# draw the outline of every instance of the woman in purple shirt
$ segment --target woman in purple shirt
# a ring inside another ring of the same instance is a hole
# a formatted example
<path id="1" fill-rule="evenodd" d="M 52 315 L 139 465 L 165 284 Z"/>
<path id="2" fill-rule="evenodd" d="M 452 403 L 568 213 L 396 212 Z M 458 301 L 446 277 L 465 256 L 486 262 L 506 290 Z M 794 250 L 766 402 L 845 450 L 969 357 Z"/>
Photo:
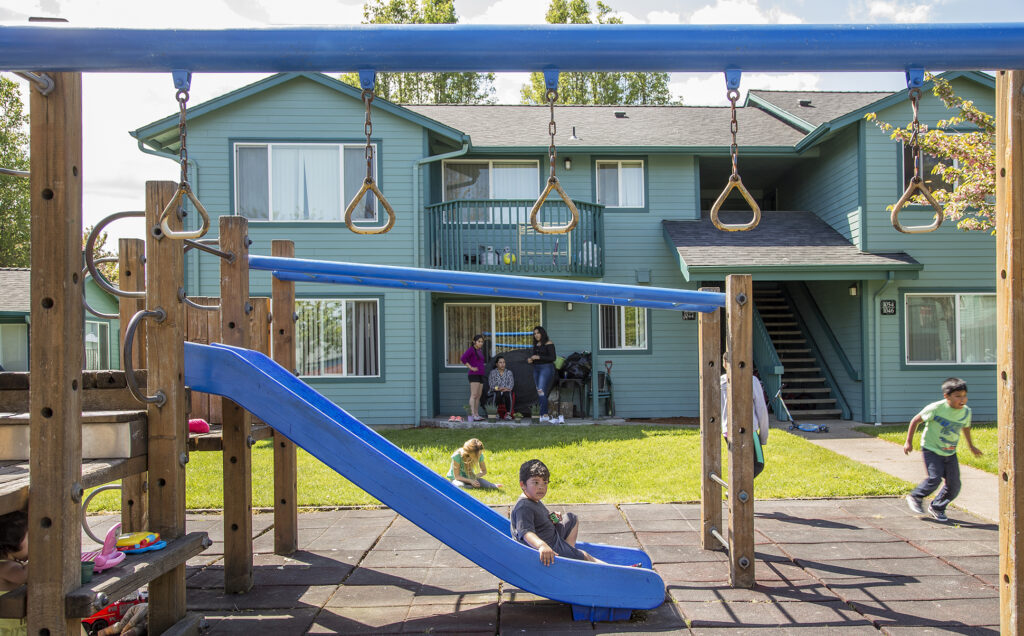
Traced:
<path id="1" fill-rule="evenodd" d="M 462 355 L 460 361 L 468 368 L 468 378 L 470 385 L 469 412 L 467 420 L 470 422 L 484 420 L 478 416 L 480 401 L 485 379 L 486 361 L 483 351 L 484 341 L 483 335 L 478 334 L 473 337 L 472 344 Z"/>

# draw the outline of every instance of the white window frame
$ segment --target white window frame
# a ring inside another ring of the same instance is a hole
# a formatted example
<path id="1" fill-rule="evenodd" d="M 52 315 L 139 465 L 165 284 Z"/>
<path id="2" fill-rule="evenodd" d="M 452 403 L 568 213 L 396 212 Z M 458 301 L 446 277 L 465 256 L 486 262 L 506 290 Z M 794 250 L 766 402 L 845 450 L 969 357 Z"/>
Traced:
<path id="1" fill-rule="evenodd" d="M 532 163 L 536 169 L 537 173 L 534 183 L 536 187 L 535 193 L 527 198 L 535 198 L 539 196 L 540 190 L 539 182 L 540 176 L 539 161 L 531 159 L 453 159 L 442 161 L 442 201 L 448 201 L 447 196 L 447 189 L 446 176 L 447 172 L 445 168 L 448 164 L 488 164 L 488 195 L 487 199 L 495 199 L 492 195 L 494 190 L 493 181 L 495 164 L 500 164 L 504 163 L 509 164 L 515 163 L 519 164 Z"/>
<path id="2" fill-rule="evenodd" d="M 599 198 L 601 190 L 600 185 L 601 166 L 611 164 L 616 165 L 618 200 L 615 205 L 606 202 L 596 201 L 607 208 L 626 208 L 630 209 L 643 208 L 646 204 L 645 160 L 641 159 L 623 159 L 619 160 L 595 160 L 595 199 Z M 622 163 L 640 163 L 641 182 L 640 193 L 641 200 L 639 205 L 634 205 L 626 206 L 621 204 L 622 193 L 623 189 L 622 184 Z"/>
<path id="3" fill-rule="evenodd" d="M 904 294 L 904 363 L 908 366 L 932 366 L 941 365 L 978 366 L 993 365 L 994 362 L 985 361 L 977 362 L 963 362 L 961 324 L 960 298 L 964 296 L 986 296 L 995 298 L 997 294 L 986 292 L 916 292 Z M 924 361 L 911 361 L 909 356 L 910 338 L 910 321 L 909 301 L 912 296 L 917 297 L 923 296 L 928 297 L 949 296 L 953 297 L 954 303 L 955 329 L 956 360 Z"/>
<path id="4" fill-rule="evenodd" d="M 97 337 L 99 338 L 98 347 L 101 364 L 105 352 L 108 360 L 107 362 L 108 368 L 110 364 L 109 338 L 110 326 L 108 322 L 93 320 L 86 320 L 85 325 L 94 324 L 99 326 Z M 103 346 L 104 342 L 102 331 L 106 330 L 106 346 L 105 351 Z M 104 370 L 101 368 L 95 369 L 85 369 L 88 370 Z"/>
<path id="5" fill-rule="evenodd" d="M 381 304 L 379 298 L 369 298 L 349 297 L 341 298 L 320 297 L 316 298 L 297 298 L 295 303 L 306 302 L 345 302 L 347 311 L 348 302 L 374 302 L 377 307 L 377 361 L 378 373 L 374 375 L 353 375 L 349 373 L 348 364 L 348 351 L 344 350 L 342 356 L 342 363 L 343 373 L 337 374 L 302 375 L 299 377 L 312 379 L 327 378 L 380 378 L 383 370 L 383 361 L 381 357 L 381 346 L 382 342 L 381 331 Z M 341 340 L 347 348 L 347 321 L 342 320 L 341 329 L 342 333 Z M 296 359 L 298 359 L 298 353 L 297 349 L 300 345 L 300 339 L 295 337 Z"/>
<path id="6" fill-rule="evenodd" d="M 908 153 L 910 148 L 908 144 L 901 142 L 901 147 L 900 186 L 901 191 L 907 186 L 909 179 L 908 174 L 912 174 L 913 166 L 908 163 Z M 930 155 L 922 150 L 922 154 L 932 157 L 935 161 L 940 163 L 946 160 Z M 953 167 L 959 170 L 960 164 L 959 159 L 953 157 Z M 934 175 L 929 171 L 928 174 L 920 175 L 923 181 L 926 181 Z M 950 185 L 954 189 L 959 186 L 959 181 Z M 947 133 L 950 134 L 960 134 L 958 133 Z"/>
<path id="7" fill-rule="evenodd" d="M 448 340 L 448 315 L 447 308 L 451 306 L 466 306 L 481 307 L 485 306 L 490 308 L 490 319 L 488 332 L 492 334 L 496 332 L 496 328 L 495 307 L 502 305 L 516 305 L 535 306 L 539 307 L 539 311 L 540 319 L 537 324 L 543 324 L 543 303 L 537 302 L 514 302 L 492 303 L 452 302 L 446 302 L 443 306 L 444 351 L 446 356 L 445 363 L 445 369 L 465 369 L 464 365 L 460 363 L 456 364 L 449 363 L 447 359 L 447 354 L 450 344 Z M 489 354 L 490 358 L 496 355 L 495 338 L 490 339 L 491 344 Z"/>
<path id="8" fill-rule="evenodd" d="M 600 304 L 598 314 L 599 323 L 598 328 L 598 346 L 599 350 L 610 351 L 644 351 L 648 349 L 649 345 L 649 316 L 646 308 L 642 307 L 603 305 Z M 644 328 L 644 341 L 642 346 L 626 346 L 606 347 L 602 346 L 600 336 L 603 332 L 603 312 L 600 310 L 606 307 L 613 307 L 619 312 L 619 332 L 617 335 L 617 342 L 624 343 L 626 339 L 626 328 L 625 311 L 626 309 L 643 311 Z"/>
<path id="9" fill-rule="evenodd" d="M 287 141 L 267 142 L 242 142 L 233 143 L 232 163 L 234 170 L 234 215 L 240 215 L 238 208 L 239 190 L 238 149 L 242 147 L 267 148 L 268 202 L 268 219 L 249 219 L 258 222 L 287 222 L 316 223 L 344 221 L 344 211 L 349 202 L 345 197 L 344 186 L 345 165 L 344 160 L 344 149 L 349 148 L 365 148 L 365 144 L 329 142 L 291 142 Z M 341 203 L 337 219 L 290 219 L 278 220 L 273 218 L 273 146 L 335 147 L 338 151 L 339 163 L 338 186 L 341 192 L 339 198 Z M 353 224 L 373 224 L 379 222 L 379 202 L 374 198 L 373 219 L 353 219 Z M 372 142 L 375 174 L 379 173 L 377 144 Z M 379 175 L 374 177 L 379 183 Z"/>

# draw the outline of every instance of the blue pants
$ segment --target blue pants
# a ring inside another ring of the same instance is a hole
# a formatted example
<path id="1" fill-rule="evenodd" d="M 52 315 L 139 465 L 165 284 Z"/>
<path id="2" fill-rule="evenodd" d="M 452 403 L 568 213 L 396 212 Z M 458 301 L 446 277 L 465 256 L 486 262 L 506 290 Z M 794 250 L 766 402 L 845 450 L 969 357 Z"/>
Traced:
<path id="1" fill-rule="evenodd" d="M 553 380 L 555 371 L 553 363 L 533 363 L 532 368 L 535 385 L 538 391 L 538 402 L 540 415 L 544 415 L 548 413 L 548 398 L 547 394 Z"/>
<path id="2" fill-rule="evenodd" d="M 925 465 L 928 476 L 915 489 L 911 494 L 915 498 L 920 499 L 929 495 L 937 489 L 941 482 L 945 480 L 944 486 L 931 502 L 931 507 L 938 511 L 944 511 L 951 501 L 959 494 L 961 487 L 959 464 L 957 455 L 944 456 L 922 448 Z"/>

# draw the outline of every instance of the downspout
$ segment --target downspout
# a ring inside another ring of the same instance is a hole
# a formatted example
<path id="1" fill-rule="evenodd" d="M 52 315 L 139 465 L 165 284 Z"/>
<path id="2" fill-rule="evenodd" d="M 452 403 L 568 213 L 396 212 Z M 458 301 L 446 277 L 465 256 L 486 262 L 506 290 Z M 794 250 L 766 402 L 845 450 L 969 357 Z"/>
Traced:
<path id="1" fill-rule="evenodd" d="M 881 426 L 881 395 L 882 387 L 881 378 L 880 365 L 881 346 L 880 319 L 879 314 L 875 314 L 873 307 L 878 305 L 878 300 L 882 294 L 894 280 L 894 271 L 888 271 L 886 280 L 873 296 L 873 306 L 869 311 L 874 317 L 875 332 L 874 343 L 874 348 L 875 366 L 874 370 L 875 382 L 875 394 L 874 398 L 875 406 L 874 412 L 875 416 L 875 426 Z"/>
<path id="2" fill-rule="evenodd" d="M 418 160 L 412 164 L 413 202 L 413 236 L 416 241 L 414 267 L 423 267 L 421 231 L 421 189 L 419 183 L 420 168 L 428 164 L 442 160 L 462 156 L 468 153 L 470 146 L 469 136 L 464 136 L 462 149 Z M 422 414 L 422 364 L 415 364 L 414 369 L 415 426 L 419 427 Z M 420 352 L 422 344 L 422 336 L 423 322 L 414 331 L 414 350 Z M 416 292 L 414 296 L 414 317 L 421 316 L 423 293 Z"/>

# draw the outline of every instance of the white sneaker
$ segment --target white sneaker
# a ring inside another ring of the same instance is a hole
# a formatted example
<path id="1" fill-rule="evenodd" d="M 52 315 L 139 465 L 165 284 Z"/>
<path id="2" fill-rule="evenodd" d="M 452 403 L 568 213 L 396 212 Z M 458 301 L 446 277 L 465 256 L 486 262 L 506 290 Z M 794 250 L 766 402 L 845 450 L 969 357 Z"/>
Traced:
<path id="1" fill-rule="evenodd" d="M 547 414 L 545 414 L 540 416 L 539 421 L 543 423 L 550 423 L 551 421 L 551 417 Z"/>
<path id="2" fill-rule="evenodd" d="M 564 424 L 565 420 L 563 415 L 559 415 L 557 419 L 552 419 L 552 423 L 560 424 Z"/>

